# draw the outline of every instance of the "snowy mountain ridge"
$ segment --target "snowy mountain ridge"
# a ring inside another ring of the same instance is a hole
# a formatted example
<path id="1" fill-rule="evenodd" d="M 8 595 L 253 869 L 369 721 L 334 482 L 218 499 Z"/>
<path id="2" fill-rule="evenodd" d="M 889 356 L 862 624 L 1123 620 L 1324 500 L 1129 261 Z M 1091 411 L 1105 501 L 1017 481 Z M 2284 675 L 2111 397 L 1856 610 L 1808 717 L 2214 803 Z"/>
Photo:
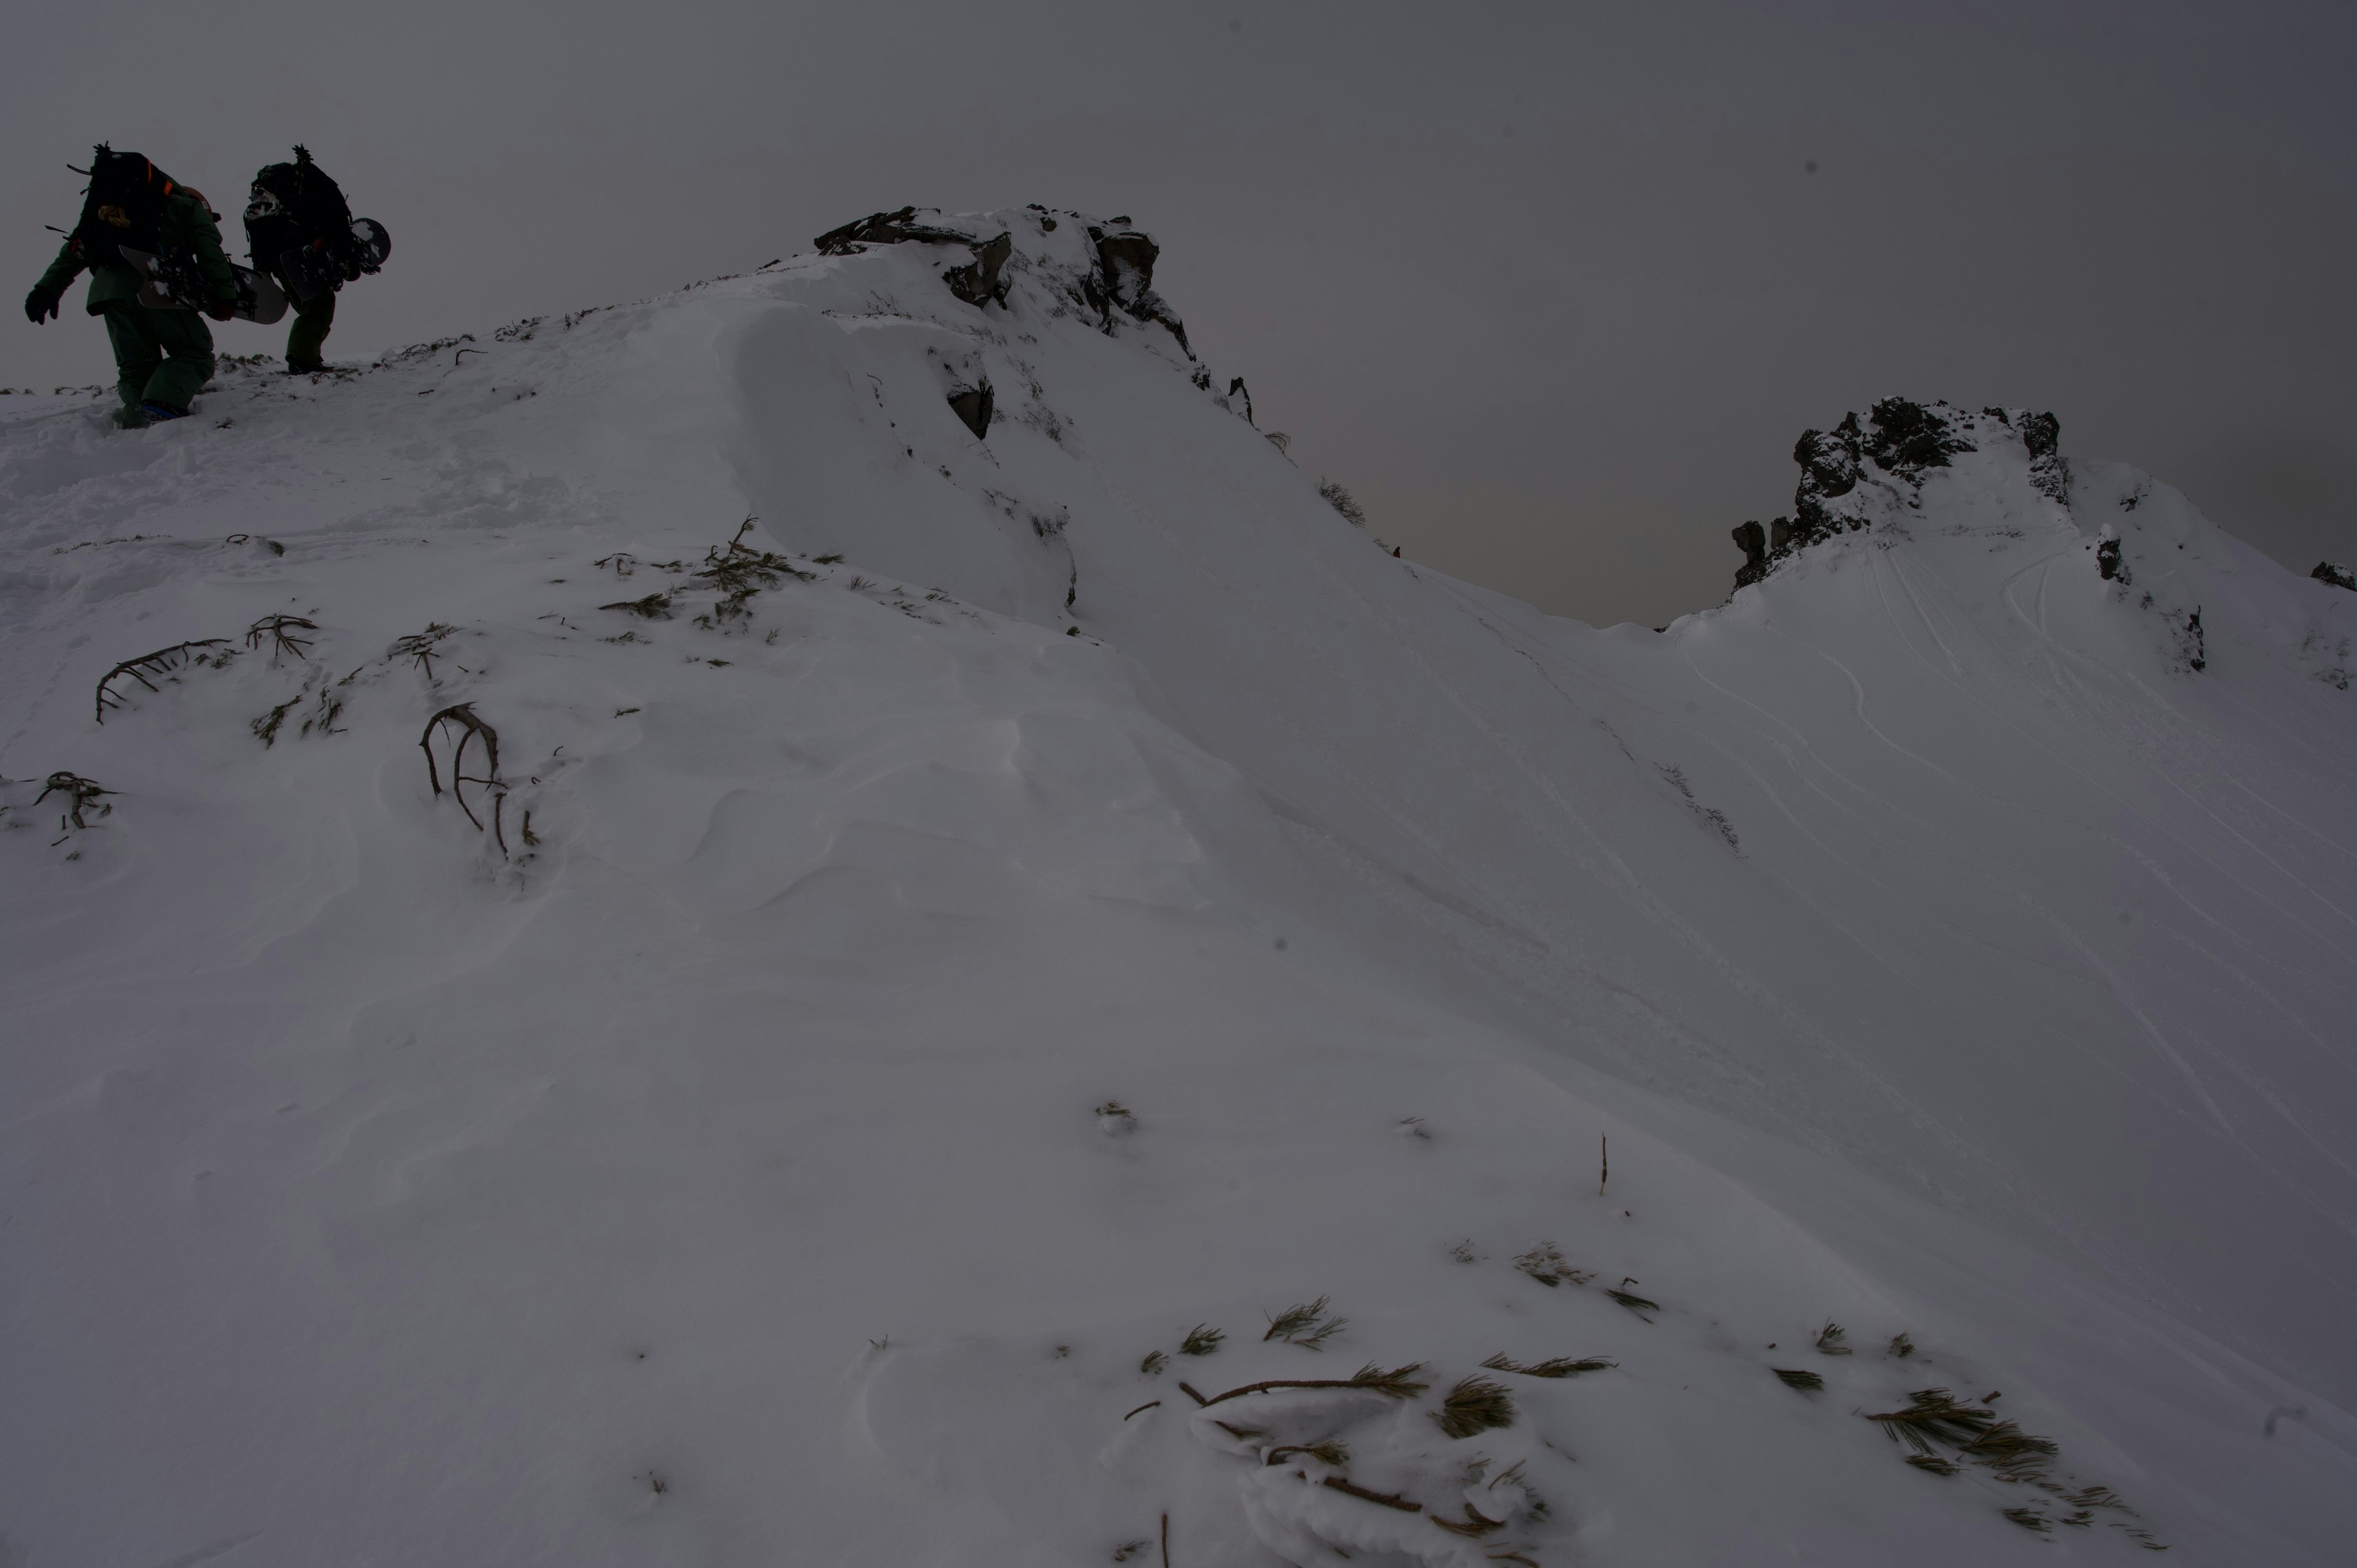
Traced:
<path id="1" fill-rule="evenodd" d="M 1386 555 L 1333 511 L 1194 355 L 1134 229 L 1015 208 L 985 215 L 880 214 L 755 274 L 388 356 L 367 371 L 305 381 L 230 364 L 193 420 L 125 435 L 77 398 L 0 409 L 8 1063 L 9 1423 L 0 1528 L 16 1562 L 1080 1563 L 1477 1564 L 2105 1558 L 2163 1543 L 2202 1561 L 2335 1562 L 2349 1526 L 2356 1362 L 2341 1332 L 2357 1281 L 2351 655 L 2357 596 L 2281 571 L 2134 469 L 2072 457 L 2030 416 L 1889 403 L 1804 442 L 1801 531 L 1729 604 L 1654 631 L 1587 628 Z"/>

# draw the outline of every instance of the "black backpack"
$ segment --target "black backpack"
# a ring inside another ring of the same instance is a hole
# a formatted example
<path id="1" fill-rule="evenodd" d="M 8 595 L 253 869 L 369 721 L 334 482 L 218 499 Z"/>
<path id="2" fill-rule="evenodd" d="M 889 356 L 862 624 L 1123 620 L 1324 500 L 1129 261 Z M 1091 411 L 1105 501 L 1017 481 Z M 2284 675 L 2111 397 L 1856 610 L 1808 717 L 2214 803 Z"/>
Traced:
<path id="1" fill-rule="evenodd" d="M 161 253 L 159 229 L 163 203 L 179 187 L 141 154 L 114 151 L 102 144 L 94 149 L 82 213 L 73 233 L 87 264 L 133 266 L 118 251 L 120 245 L 155 254 Z"/>
<path id="2" fill-rule="evenodd" d="M 285 252 L 319 246 L 341 262 L 352 248 L 351 217 L 346 199 L 336 182 L 313 162 L 307 149 L 297 145 L 294 162 L 266 166 L 255 175 L 244 220 L 253 266 L 265 273 L 277 270 Z"/>

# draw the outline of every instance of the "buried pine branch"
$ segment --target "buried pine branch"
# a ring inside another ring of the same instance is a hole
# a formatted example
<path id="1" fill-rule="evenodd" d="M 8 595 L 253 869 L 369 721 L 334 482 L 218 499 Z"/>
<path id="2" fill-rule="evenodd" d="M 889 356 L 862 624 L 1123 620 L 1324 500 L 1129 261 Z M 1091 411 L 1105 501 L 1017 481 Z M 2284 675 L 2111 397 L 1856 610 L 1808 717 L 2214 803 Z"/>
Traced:
<path id="1" fill-rule="evenodd" d="M 1788 1387 L 1804 1391 L 1821 1391 L 1824 1386 L 1823 1378 L 1815 1372 L 1803 1369 L 1771 1368 L 1770 1371 Z"/>
<path id="2" fill-rule="evenodd" d="M 491 831 L 504 857 L 507 853 L 501 819 L 506 785 L 499 778 L 497 732 L 473 713 L 470 702 L 447 707 L 428 719 L 419 743 L 428 758 L 430 784 L 437 799 L 444 792 L 432 745 L 438 732 L 446 736 L 454 728 L 459 733 L 451 751 L 451 780 L 449 792 L 472 824 L 483 832 L 485 824 L 465 800 L 462 785 L 472 782 L 492 798 Z M 479 740 L 485 759 L 483 774 L 471 776 L 463 773 L 463 755 L 469 743 Z"/>
<path id="3" fill-rule="evenodd" d="M 455 627 L 438 622 L 430 622 L 423 631 L 399 638 L 387 649 L 387 661 L 404 657 L 412 659 L 416 669 L 420 670 L 430 682 L 434 682 L 433 660 L 439 656 L 438 645 L 454 632 Z"/>
<path id="4" fill-rule="evenodd" d="M 1212 1423 L 1218 1426 L 1238 1441 L 1248 1444 L 1254 1440 L 1269 1434 L 1267 1429 L 1251 1426 L 1234 1424 L 1214 1418 Z"/>
<path id="5" fill-rule="evenodd" d="M 300 658 L 307 658 L 313 640 L 300 639 L 291 635 L 289 628 L 317 630 L 316 623 L 306 618 L 280 614 L 263 617 L 249 628 L 245 637 L 246 645 L 251 650 L 260 650 L 264 638 L 271 638 L 273 657 L 290 652 Z"/>
<path id="6" fill-rule="evenodd" d="M 1544 1285 L 1556 1288 L 1566 1280 L 1575 1284 L 1583 1285 L 1594 1277 L 1592 1273 L 1576 1269 L 1569 1264 L 1554 1242 L 1547 1240 L 1513 1259 L 1513 1267 Z"/>
<path id="7" fill-rule="evenodd" d="M 1468 1438 L 1484 1430 L 1512 1426 L 1516 1415 L 1511 1394 L 1501 1384 L 1478 1375 L 1469 1375 L 1456 1383 L 1443 1398 L 1441 1408 L 1431 1415 L 1445 1434 L 1453 1439 Z"/>
<path id="8" fill-rule="evenodd" d="M 66 796 L 66 810 L 60 820 L 60 828 L 86 829 L 85 810 L 99 797 L 112 793 L 99 786 L 95 781 L 62 769 L 48 776 L 42 791 L 32 803 L 37 807 L 53 792 Z M 111 814 L 112 805 L 99 805 L 96 813 L 102 816 Z"/>
<path id="9" fill-rule="evenodd" d="M 1423 1511 L 1422 1505 L 1396 1494 L 1381 1493 L 1361 1487 L 1340 1477 L 1326 1477 L 1322 1481 L 1323 1485 L 1351 1496 L 1405 1512 L 1418 1513 Z"/>
<path id="10" fill-rule="evenodd" d="M 2025 1507 L 2017 1507 L 2001 1510 L 2003 1516 L 2018 1525 L 2040 1533 L 2048 1533 L 2050 1528 L 2048 1520 L 2033 1509 Z"/>
<path id="11" fill-rule="evenodd" d="M 1820 1354 L 1834 1356 L 1848 1356 L 1854 1352 L 1846 1344 L 1846 1329 L 1837 1323 L 1828 1320 L 1816 1338 L 1815 1348 Z"/>
<path id="12" fill-rule="evenodd" d="M 274 745 L 276 735 L 287 713 L 302 700 L 301 693 L 274 707 L 264 715 L 251 721 L 251 729 L 268 749 Z"/>
<path id="13" fill-rule="evenodd" d="M 1166 1352 L 1157 1349 L 1149 1352 L 1141 1361 L 1139 1368 L 1140 1373 L 1150 1377 L 1158 1376 L 1169 1364 L 1169 1357 Z"/>
<path id="14" fill-rule="evenodd" d="M 1953 1477 L 1961 1473 L 1961 1467 L 1951 1460 L 1934 1454 L 1918 1453 L 1905 1455 L 1905 1463 L 1937 1475 Z"/>
<path id="15" fill-rule="evenodd" d="M 1647 1311 L 1657 1312 L 1662 1310 L 1657 1303 L 1618 1288 L 1608 1288 L 1604 1294 L 1620 1305 L 1642 1317 Z M 1623 1285 L 1635 1282 L 1624 1279 Z"/>
<path id="16" fill-rule="evenodd" d="M 124 697 L 113 688 L 116 682 L 127 676 L 153 693 L 161 689 L 147 678 L 151 675 L 167 678 L 177 670 L 188 664 L 224 663 L 230 655 L 210 653 L 209 650 L 230 647 L 226 639 L 208 639 L 179 643 L 117 664 L 98 682 L 95 693 L 95 721 L 102 725 L 107 711 L 124 706 Z"/>
<path id="17" fill-rule="evenodd" d="M 1286 1445 L 1270 1449 L 1264 1458 L 1264 1466 L 1274 1466 L 1291 1455 L 1304 1453 L 1331 1467 L 1341 1468 L 1349 1463 L 1350 1451 L 1346 1444 L 1338 1439 L 1329 1438 L 1315 1444 Z"/>
<path id="18" fill-rule="evenodd" d="M 1322 1351 L 1328 1339 L 1341 1332 L 1349 1318 L 1327 1318 L 1324 1311 L 1330 1297 L 1318 1297 L 1313 1302 L 1302 1302 L 1295 1306 L 1288 1306 L 1268 1321 L 1268 1332 L 1261 1336 L 1261 1345 L 1275 1339 L 1316 1351 Z"/>
<path id="19" fill-rule="evenodd" d="M 1233 1399 L 1280 1389 L 1312 1389 L 1324 1388 L 1365 1390 L 1395 1399 L 1406 1399 L 1430 1387 L 1427 1383 L 1413 1380 L 1422 1363 L 1415 1363 L 1385 1371 L 1371 1362 L 1347 1380 L 1270 1380 L 1239 1387 L 1201 1401 L 1206 1407 Z"/>
<path id="20" fill-rule="evenodd" d="M 1431 1516 L 1431 1522 L 1442 1530 L 1465 1537 L 1478 1539 L 1503 1528 L 1507 1521 L 1490 1519 L 1480 1514 L 1469 1502 L 1466 1506 L 1467 1519 L 1461 1522 L 1442 1518 L 1437 1515 Z"/>
<path id="21" fill-rule="evenodd" d="M 609 603 L 597 607 L 603 610 L 616 610 L 651 619 L 671 618 L 671 600 L 669 592 L 654 592 L 635 600 Z"/>
<path id="22" fill-rule="evenodd" d="M 1485 1369 L 1545 1379 L 1561 1379 L 1618 1367 L 1618 1362 L 1599 1358 L 1577 1359 L 1556 1357 L 1534 1365 L 1520 1364 L 1501 1352 L 1481 1362 Z"/>
<path id="23" fill-rule="evenodd" d="M 1946 1389 L 1928 1389 L 1912 1392 L 1908 1409 L 1863 1416 L 1882 1427 L 1886 1434 L 1921 1455 L 1934 1454 L 1934 1441 L 1959 1449 L 1985 1435 L 1996 1423 L 1993 1412 L 1957 1402 Z"/>
<path id="24" fill-rule="evenodd" d="M 1910 1358 L 1916 1350 L 1908 1333 L 1902 1332 L 1894 1336 L 1889 1343 L 1888 1352 L 1890 1356 L 1900 1359 Z"/>

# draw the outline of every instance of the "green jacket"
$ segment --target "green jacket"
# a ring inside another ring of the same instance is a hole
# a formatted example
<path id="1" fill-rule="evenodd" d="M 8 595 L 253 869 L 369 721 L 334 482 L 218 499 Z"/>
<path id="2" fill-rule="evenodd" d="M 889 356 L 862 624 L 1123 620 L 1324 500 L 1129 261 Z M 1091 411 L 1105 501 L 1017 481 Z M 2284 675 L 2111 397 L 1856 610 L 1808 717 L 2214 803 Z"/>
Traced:
<path id="1" fill-rule="evenodd" d="M 230 262 L 223 252 L 215 217 L 199 195 L 178 187 L 163 201 L 157 236 L 166 252 L 182 251 L 193 252 L 210 299 L 217 303 L 234 301 L 238 291 Z M 38 292 L 62 298 L 65 290 L 87 266 L 92 274 L 85 309 L 92 316 L 100 315 L 108 303 L 135 297 L 146 281 L 131 268 L 112 263 L 92 265 L 84 258 L 79 240 L 70 237 L 37 286 Z"/>

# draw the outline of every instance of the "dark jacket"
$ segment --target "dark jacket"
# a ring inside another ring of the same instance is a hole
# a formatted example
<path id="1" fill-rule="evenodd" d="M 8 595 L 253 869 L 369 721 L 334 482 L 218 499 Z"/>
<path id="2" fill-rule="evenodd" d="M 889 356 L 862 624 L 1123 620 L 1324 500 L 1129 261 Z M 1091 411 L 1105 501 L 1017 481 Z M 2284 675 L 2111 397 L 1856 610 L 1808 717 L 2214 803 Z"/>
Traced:
<path id="1" fill-rule="evenodd" d="M 164 199 L 158 221 L 158 240 L 167 252 L 182 251 L 193 253 L 210 300 L 217 304 L 233 302 L 237 296 L 236 280 L 221 246 L 217 220 L 200 195 L 179 187 Z M 89 315 L 100 315 L 110 302 L 135 297 L 146 281 L 130 267 L 110 263 L 92 266 L 84 257 L 79 240 L 70 237 L 37 286 L 38 292 L 61 298 L 65 290 L 86 267 L 92 273 L 86 306 Z"/>

